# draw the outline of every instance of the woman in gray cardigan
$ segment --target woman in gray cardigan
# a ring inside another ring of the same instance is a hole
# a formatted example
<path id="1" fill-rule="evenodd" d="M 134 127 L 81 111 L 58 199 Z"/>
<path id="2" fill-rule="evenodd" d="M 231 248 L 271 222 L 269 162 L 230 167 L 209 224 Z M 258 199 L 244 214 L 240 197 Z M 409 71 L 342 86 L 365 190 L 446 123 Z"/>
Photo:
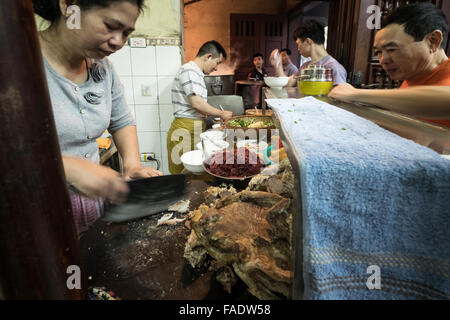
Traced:
<path id="1" fill-rule="evenodd" d="M 126 179 L 156 176 L 161 174 L 158 170 L 141 166 L 135 122 L 126 104 L 123 87 L 107 56 L 122 48 L 133 29 L 143 5 L 143 0 L 33 0 L 35 13 L 51 22 L 51 27 L 39 33 L 40 41 L 46 74 L 64 166 L 67 181 L 77 192 L 69 189 L 75 222 L 79 233 L 86 231 L 88 227 L 100 217 L 103 211 L 104 199 L 117 203 L 123 202 L 128 192 Z M 99 165 L 99 154 L 96 140 L 106 129 L 111 133 L 124 163 L 124 177 L 110 168 Z"/>

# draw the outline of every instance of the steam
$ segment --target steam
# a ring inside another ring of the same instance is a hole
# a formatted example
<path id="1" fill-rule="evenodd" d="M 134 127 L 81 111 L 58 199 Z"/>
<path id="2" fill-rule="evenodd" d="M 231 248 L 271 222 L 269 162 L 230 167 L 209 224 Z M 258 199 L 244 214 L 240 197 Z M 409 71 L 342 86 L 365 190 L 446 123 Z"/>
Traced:
<path id="1" fill-rule="evenodd" d="M 240 62 L 239 54 L 237 50 L 233 47 L 230 51 L 230 56 L 228 60 L 226 60 L 230 62 L 227 62 L 223 63 L 218 66 L 216 71 L 215 71 L 210 74 L 211 76 L 228 75 L 234 75 L 235 71 L 235 70 L 238 66 Z"/>

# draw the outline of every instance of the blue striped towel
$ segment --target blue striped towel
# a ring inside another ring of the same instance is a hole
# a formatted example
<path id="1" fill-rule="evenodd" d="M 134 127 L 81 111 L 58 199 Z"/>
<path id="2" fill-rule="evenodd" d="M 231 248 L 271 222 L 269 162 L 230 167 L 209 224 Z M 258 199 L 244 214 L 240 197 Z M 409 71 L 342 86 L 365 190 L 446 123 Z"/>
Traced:
<path id="1" fill-rule="evenodd" d="M 300 162 L 303 234 L 304 299 L 450 299 L 450 162 L 432 150 L 396 135 L 361 117 L 311 97 L 300 99 L 267 100 L 268 104 L 280 117 L 283 129 Z"/>

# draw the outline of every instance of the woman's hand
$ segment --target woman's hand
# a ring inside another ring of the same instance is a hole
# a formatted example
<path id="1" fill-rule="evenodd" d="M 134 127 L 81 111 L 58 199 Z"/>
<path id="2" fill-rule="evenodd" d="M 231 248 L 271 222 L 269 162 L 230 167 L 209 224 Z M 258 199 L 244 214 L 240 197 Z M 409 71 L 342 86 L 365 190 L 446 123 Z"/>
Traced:
<path id="1" fill-rule="evenodd" d="M 149 167 L 142 167 L 140 160 L 138 142 L 136 128 L 135 126 L 128 126 L 119 130 L 113 134 L 114 141 L 119 152 L 122 157 L 123 161 L 124 173 L 124 178 L 127 180 L 152 177 L 157 176 L 161 176 L 164 174 L 159 171 L 153 168 Z"/>
<path id="2" fill-rule="evenodd" d="M 144 167 L 139 165 L 125 170 L 124 177 L 127 180 L 142 178 L 146 178 L 150 177 L 161 176 L 163 175 L 163 173 L 151 167 Z"/>
<path id="3" fill-rule="evenodd" d="M 126 199 L 129 189 L 125 179 L 117 172 L 110 168 L 96 164 L 90 161 L 74 157 L 67 156 L 63 156 L 63 161 L 66 178 L 68 182 L 72 185 L 82 194 L 90 198 L 101 197 L 106 199 L 114 203 L 123 203 Z"/>

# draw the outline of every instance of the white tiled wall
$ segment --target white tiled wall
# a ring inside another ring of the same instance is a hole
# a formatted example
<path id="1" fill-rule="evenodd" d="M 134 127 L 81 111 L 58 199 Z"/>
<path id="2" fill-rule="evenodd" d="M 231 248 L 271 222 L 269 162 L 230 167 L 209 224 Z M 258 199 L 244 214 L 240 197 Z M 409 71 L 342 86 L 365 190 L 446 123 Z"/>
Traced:
<path id="1" fill-rule="evenodd" d="M 166 139 L 168 130 L 173 119 L 173 107 L 171 103 L 171 88 L 174 76 L 180 67 L 182 61 L 180 47 L 176 46 L 149 46 L 145 48 L 132 48 L 126 45 L 122 49 L 109 57 L 120 77 L 125 89 L 126 99 L 132 112 L 136 119 L 140 152 L 154 152 L 161 163 L 161 170 L 168 175 Z M 156 167 L 155 162 L 147 162 L 142 165 Z"/>

